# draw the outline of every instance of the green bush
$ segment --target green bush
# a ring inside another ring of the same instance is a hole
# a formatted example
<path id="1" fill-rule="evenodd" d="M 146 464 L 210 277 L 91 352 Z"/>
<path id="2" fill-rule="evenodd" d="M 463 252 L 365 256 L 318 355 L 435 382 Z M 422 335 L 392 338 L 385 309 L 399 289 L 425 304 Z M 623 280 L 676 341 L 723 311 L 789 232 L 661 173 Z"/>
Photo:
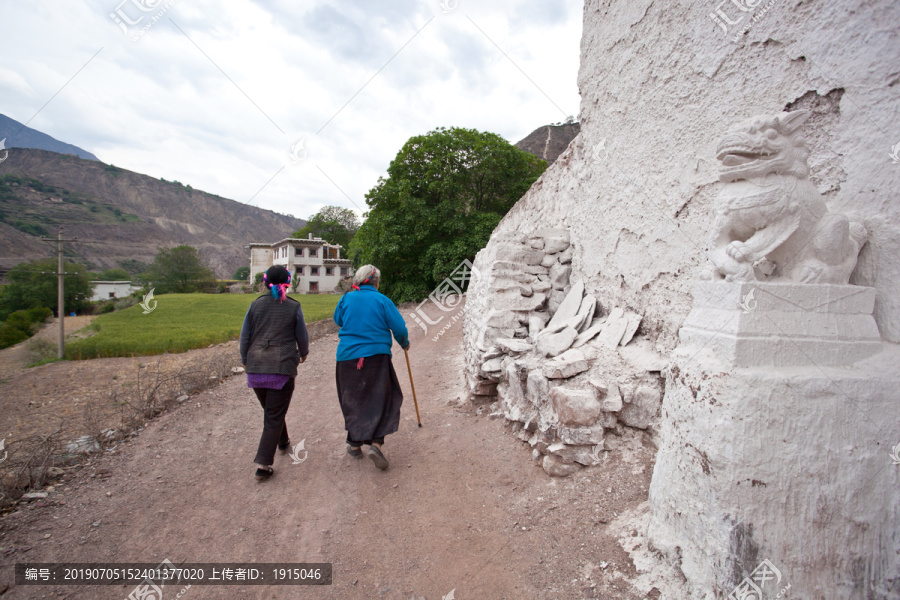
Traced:
<path id="1" fill-rule="evenodd" d="M 47 318 L 52 314 L 50 310 L 43 307 L 37 307 L 27 310 L 19 310 L 9 314 L 7 318 L 0 326 L 0 348 L 6 348 L 28 339 Z"/>
<path id="2" fill-rule="evenodd" d="M 0 326 L 0 349 L 9 347 L 28 339 L 29 335 L 19 329 L 10 326 L 3 322 Z"/>
<path id="3" fill-rule="evenodd" d="M 115 306 L 113 302 L 106 302 L 99 306 L 97 310 L 97 314 L 106 314 L 114 312 Z"/>
<path id="4" fill-rule="evenodd" d="M 41 306 L 26 310 L 26 312 L 30 321 L 35 324 L 41 324 L 51 317 L 53 313 L 49 308 Z"/>

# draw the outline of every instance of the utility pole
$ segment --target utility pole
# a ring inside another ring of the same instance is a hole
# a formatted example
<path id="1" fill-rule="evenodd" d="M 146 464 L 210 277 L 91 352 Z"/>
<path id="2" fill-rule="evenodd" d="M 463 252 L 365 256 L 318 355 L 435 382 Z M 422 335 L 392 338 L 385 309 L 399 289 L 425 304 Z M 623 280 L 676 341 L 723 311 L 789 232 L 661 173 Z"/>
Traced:
<path id="1" fill-rule="evenodd" d="M 63 242 L 68 241 L 76 241 L 78 238 L 67 239 L 63 239 L 63 228 L 60 227 L 56 240 L 49 238 L 40 238 L 45 241 L 57 241 L 58 263 L 58 342 L 58 358 L 61 359 L 64 357 L 65 336 L 64 331 L 64 319 L 65 315 L 64 308 L 64 283 Z"/>

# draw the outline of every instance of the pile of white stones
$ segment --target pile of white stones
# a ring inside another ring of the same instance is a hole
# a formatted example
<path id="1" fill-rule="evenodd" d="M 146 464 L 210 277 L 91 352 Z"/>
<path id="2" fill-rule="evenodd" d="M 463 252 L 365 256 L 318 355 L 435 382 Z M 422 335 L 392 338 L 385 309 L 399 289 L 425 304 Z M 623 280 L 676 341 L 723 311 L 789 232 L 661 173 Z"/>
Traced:
<path id="1" fill-rule="evenodd" d="M 667 361 L 637 332 L 643 316 L 617 307 L 605 313 L 600 301 L 585 290 L 584 280 L 570 281 L 572 254 L 568 231 L 561 229 L 543 229 L 530 234 L 504 238 L 477 256 L 475 265 L 480 277 L 474 287 L 470 287 L 466 316 L 466 362 L 470 399 L 479 404 L 494 403 L 493 410 L 514 422 L 519 438 L 533 446 L 533 456 L 551 476 L 566 476 L 600 461 L 607 431 L 620 432 L 623 425 L 643 429 L 655 426 L 661 398 L 663 372 Z"/>

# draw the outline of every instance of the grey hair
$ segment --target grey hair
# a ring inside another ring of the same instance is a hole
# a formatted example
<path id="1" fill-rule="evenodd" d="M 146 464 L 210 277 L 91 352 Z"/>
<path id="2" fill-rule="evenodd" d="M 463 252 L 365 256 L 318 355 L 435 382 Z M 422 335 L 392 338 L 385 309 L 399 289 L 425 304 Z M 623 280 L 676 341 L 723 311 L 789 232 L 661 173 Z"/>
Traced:
<path id="1" fill-rule="evenodd" d="M 380 283 L 380 278 L 381 274 L 380 270 L 370 264 L 366 264 L 356 270 L 353 279 L 353 284 L 359 286 L 369 278 L 368 284 L 376 286 Z"/>

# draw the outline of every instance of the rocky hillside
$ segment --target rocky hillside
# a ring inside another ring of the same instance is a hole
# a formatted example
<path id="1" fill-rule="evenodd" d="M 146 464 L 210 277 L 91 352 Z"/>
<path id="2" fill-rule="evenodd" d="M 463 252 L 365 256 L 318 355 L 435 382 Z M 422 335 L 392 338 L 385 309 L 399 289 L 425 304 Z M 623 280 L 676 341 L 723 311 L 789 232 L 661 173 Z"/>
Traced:
<path id="1" fill-rule="evenodd" d="M 159 248 L 184 243 L 197 247 L 219 277 L 230 277 L 238 267 L 248 264 L 248 255 L 243 246 L 250 242 L 281 239 L 305 224 L 303 220 L 251 206 L 193 189 L 180 183 L 162 180 L 72 155 L 33 149 L 11 148 L 7 159 L 0 163 L 0 268 L 5 270 L 18 263 L 51 255 L 51 248 L 39 239 L 41 235 L 54 235 L 59 226 L 64 226 L 66 238 L 77 237 L 78 241 L 66 245 L 72 259 L 86 262 L 91 269 L 122 267 L 133 271 L 136 263 L 150 263 Z"/>
<path id="2" fill-rule="evenodd" d="M 27 148 L 47 150 L 64 154 L 73 154 L 84 159 L 98 161 L 97 157 L 91 153 L 76 146 L 58 140 L 46 134 L 25 125 L 0 113 L 0 141 L 5 140 L 4 144 L 6 148 Z"/>
<path id="3" fill-rule="evenodd" d="M 518 148 L 533 154 L 552 164 L 560 154 L 565 151 L 569 144 L 580 132 L 580 123 L 568 123 L 559 125 L 548 125 L 540 127 L 514 145 Z"/>

